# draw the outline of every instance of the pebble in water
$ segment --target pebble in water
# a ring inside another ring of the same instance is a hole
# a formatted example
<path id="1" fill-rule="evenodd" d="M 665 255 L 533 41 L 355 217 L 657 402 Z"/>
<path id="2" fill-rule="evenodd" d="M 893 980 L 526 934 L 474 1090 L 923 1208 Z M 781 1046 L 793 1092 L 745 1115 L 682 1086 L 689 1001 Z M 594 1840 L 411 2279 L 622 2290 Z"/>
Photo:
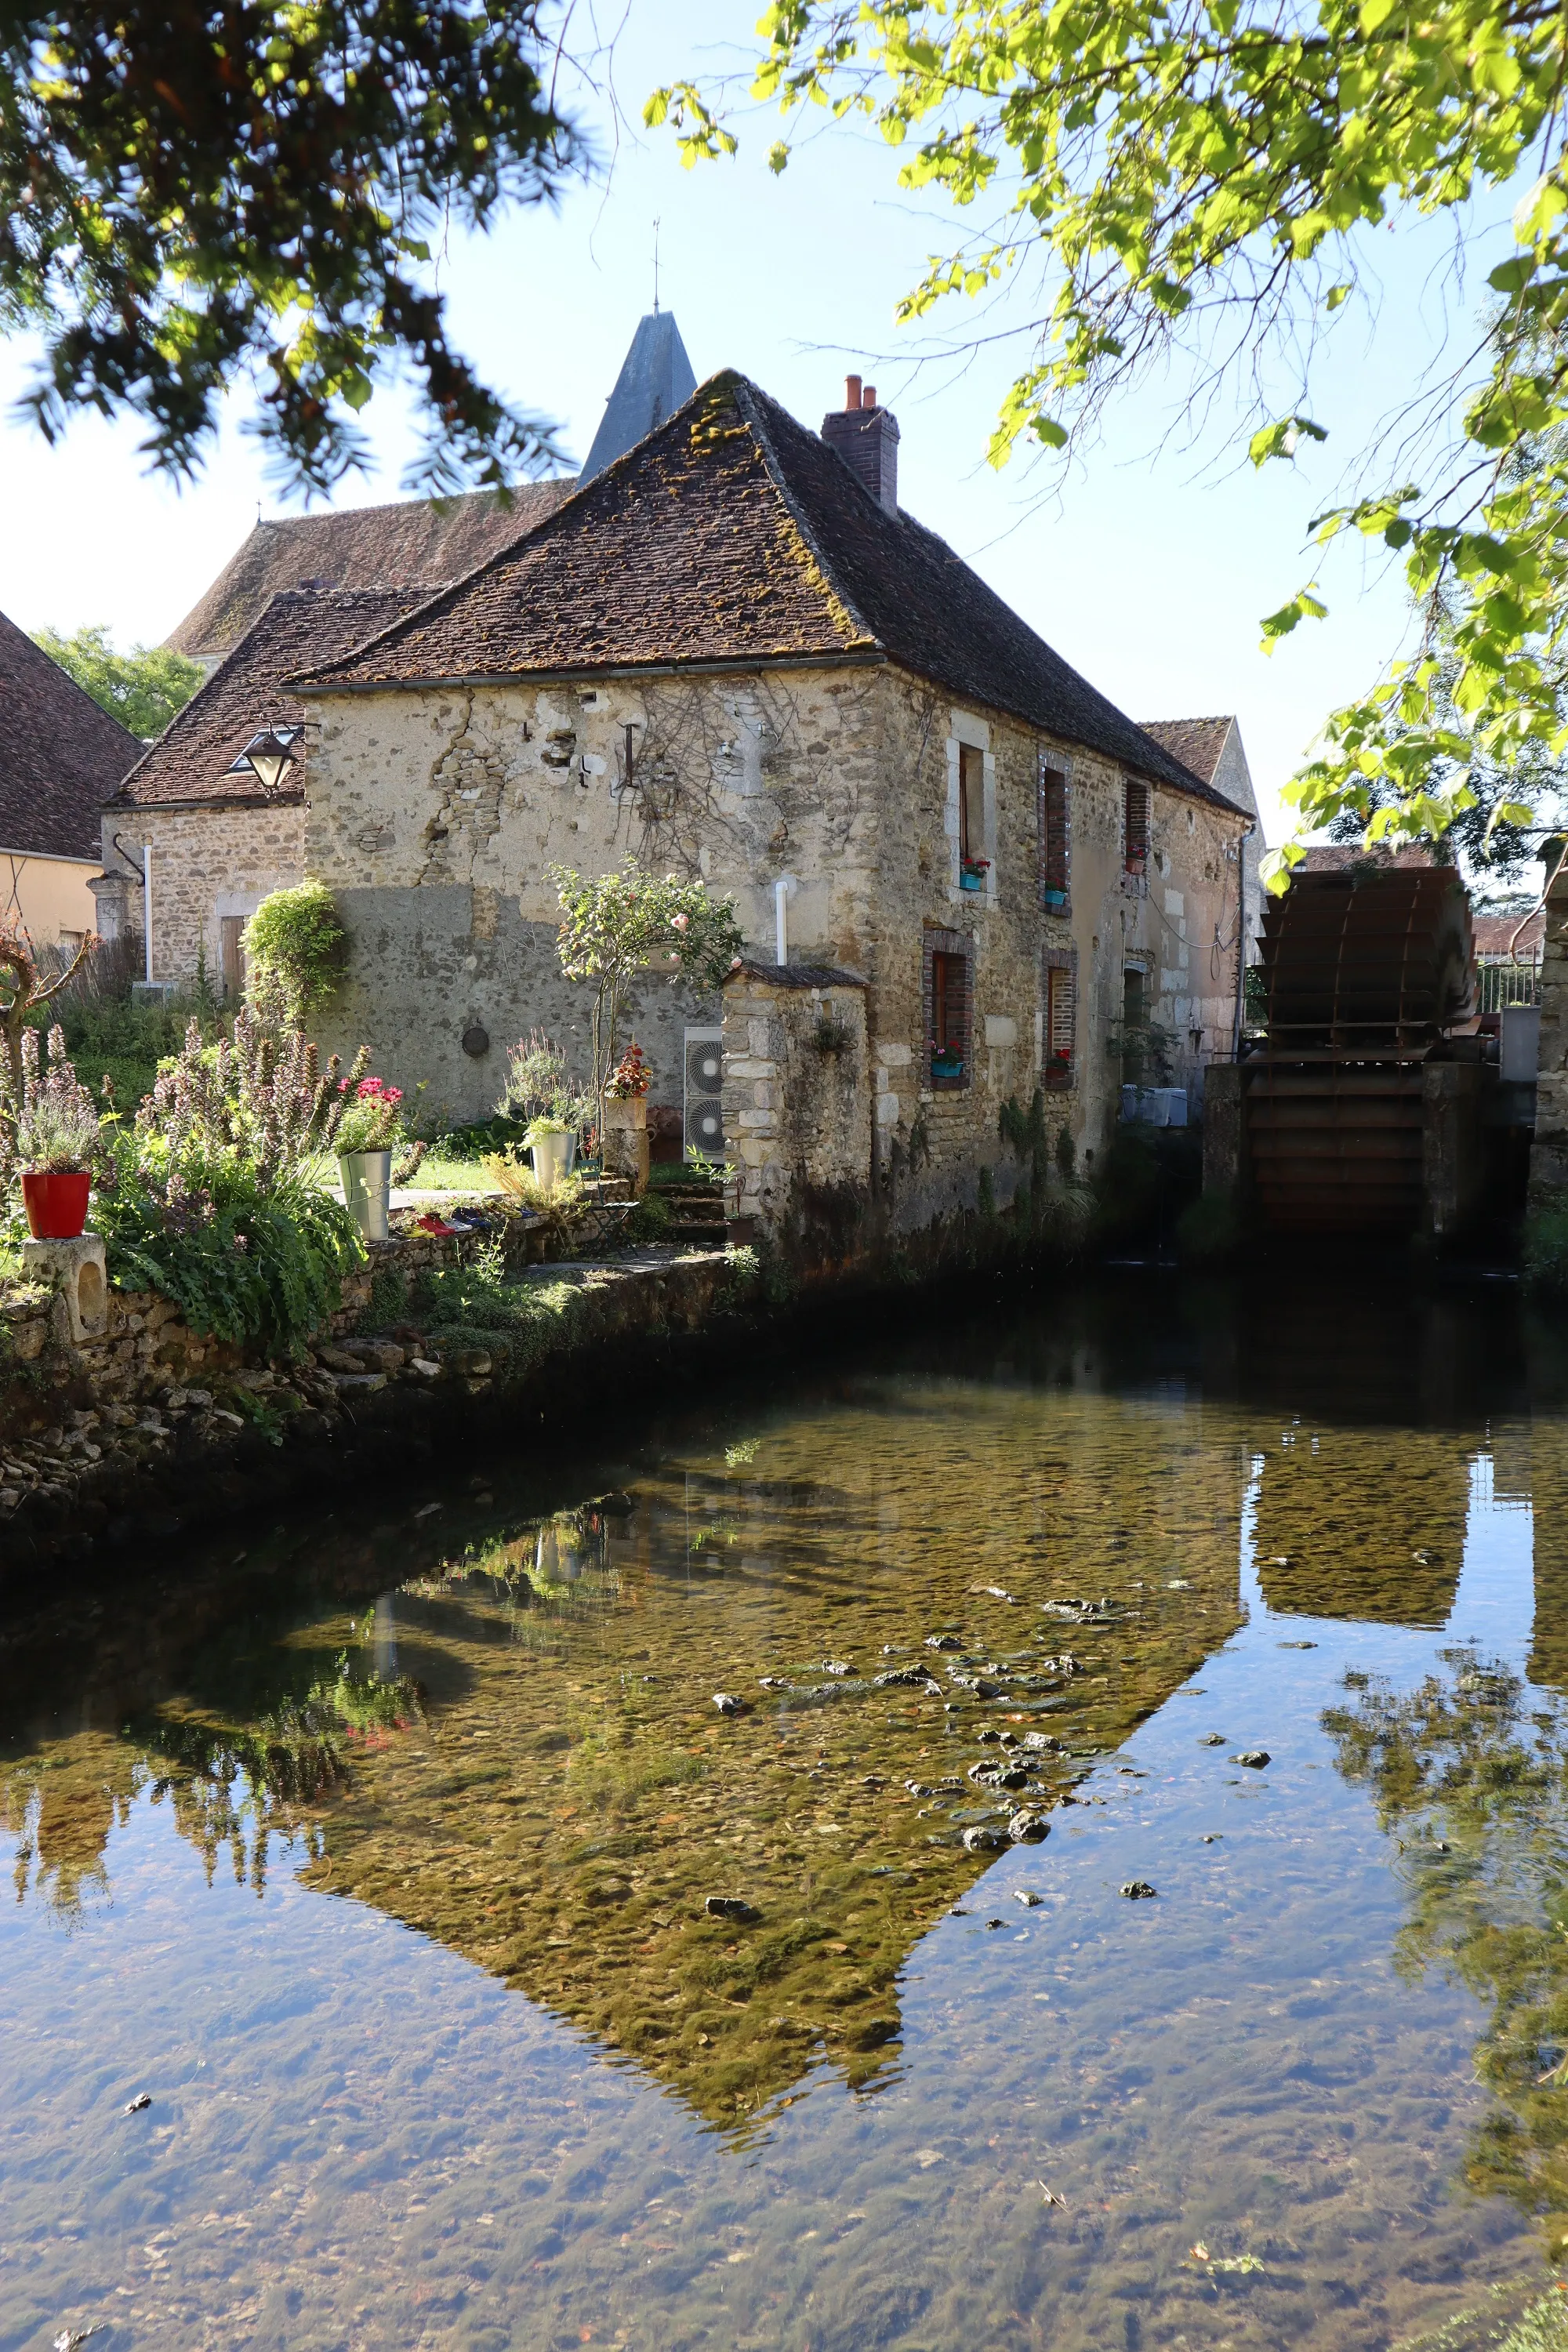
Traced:
<path id="1" fill-rule="evenodd" d="M 1240 1751 L 1229 1759 L 1238 1765 L 1258 1769 L 1268 1766 L 1271 1759 L 1269 1751 L 1261 1748 Z"/>
<path id="2" fill-rule="evenodd" d="M 1121 1896 L 1131 1900 L 1151 1899 L 1156 1896 L 1157 1891 L 1152 1885 L 1145 1880 L 1131 1880 L 1122 1884 L 1119 1891 Z"/>

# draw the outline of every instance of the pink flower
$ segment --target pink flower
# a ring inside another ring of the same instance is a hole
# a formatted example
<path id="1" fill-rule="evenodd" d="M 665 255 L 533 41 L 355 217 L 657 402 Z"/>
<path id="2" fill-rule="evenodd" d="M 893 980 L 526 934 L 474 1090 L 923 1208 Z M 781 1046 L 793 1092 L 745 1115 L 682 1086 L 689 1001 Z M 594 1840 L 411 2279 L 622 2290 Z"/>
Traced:
<path id="1" fill-rule="evenodd" d="M 682 932 L 689 928 L 689 919 L 686 913 L 682 912 L 675 915 L 672 919 L 672 927 Z"/>

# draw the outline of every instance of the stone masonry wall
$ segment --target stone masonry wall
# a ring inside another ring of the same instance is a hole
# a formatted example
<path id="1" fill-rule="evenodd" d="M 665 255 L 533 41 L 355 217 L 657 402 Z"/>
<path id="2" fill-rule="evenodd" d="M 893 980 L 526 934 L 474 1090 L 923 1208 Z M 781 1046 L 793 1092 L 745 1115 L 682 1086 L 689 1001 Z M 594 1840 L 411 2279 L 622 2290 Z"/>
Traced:
<path id="1" fill-rule="evenodd" d="M 178 811 L 142 810 L 104 821 L 104 863 L 110 870 L 121 870 L 125 863 L 110 837 L 115 832 L 138 856 L 148 842 L 153 849 L 153 978 L 157 981 L 185 984 L 195 978 L 202 951 L 212 986 L 221 985 L 221 927 L 224 917 L 247 918 L 271 890 L 296 886 L 305 877 L 306 808 L 298 801 L 254 808 L 213 808 Z M 132 929 L 142 929 L 142 891 L 133 881 L 125 898 L 126 917 Z"/>
<path id="2" fill-rule="evenodd" d="M 1145 972 L 1149 1014 L 1175 1034 L 1176 1077 L 1195 1094 L 1207 1055 L 1228 1049 L 1234 1004 L 1240 820 L 1163 789 L 1152 793 L 1148 874 L 1123 874 L 1123 779 L 1112 763 L 937 693 L 889 667 L 316 697 L 310 706 L 310 809 L 305 862 L 340 894 L 357 949 L 327 1043 L 348 1047 L 366 1038 L 385 1071 L 470 1117 L 494 1103 L 509 1043 L 537 1022 L 586 1058 L 586 998 L 563 987 L 553 961 L 553 862 L 600 873 L 627 859 L 697 877 L 732 899 L 753 957 L 773 963 L 775 881 L 795 878 L 787 905 L 789 961 L 862 974 L 879 1153 L 900 1228 L 974 1205 L 983 1168 L 1005 1202 L 1017 1176 L 998 1136 L 998 1111 L 1009 1096 L 1026 1101 L 1044 1073 L 1047 959 L 1076 977 L 1077 1009 L 1070 1084 L 1048 1096 L 1052 1126 L 1067 1125 L 1086 1165 L 1103 1146 L 1118 1114 L 1121 1069 L 1109 1052 L 1129 963 Z M 969 963 L 974 1046 L 960 1086 L 931 1085 L 925 1000 L 928 940 L 937 929 L 960 934 Z M 685 1001 L 652 975 L 632 1023 L 653 1067 L 652 1105 L 681 1103 L 683 1028 L 718 1025 L 718 1007 Z M 1042 761 L 1069 777 L 1071 902 L 1058 916 L 1041 912 L 1039 774 Z M 984 806 L 975 813 L 990 865 L 982 891 L 960 888 L 958 787 L 964 748 L 981 759 Z"/>
<path id="3" fill-rule="evenodd" d="M 790 1236 L 795 1246 L 816 1258 L 846 1256 L 870 1195 L 872 1104 L 867 1048 L 865 987 L 850 975 L 820 967 L 772 968 L 750 962 L 725 987 L 723 1011 L 724 1121 L 729 1151 L 740 1172 L 731 1205 L 741 1238 Z"/>
<path id="4" fill-rule="evenodd" d="M 550 865 L 601 873 L 634 856 L 653 869 L 701 877 L 735 900 L 748 940 L 772 957 L 774 879 L 790 871 L 803 885 L 789 905 L 791 957 L 856 964 L 876 879 L 871 807 L 880 753 L 880 676 L 851 670 L 322 698 L 310 702 L 309 868 L 339 892 L 356 945 L 349 987 L 334 1012 L 331 1045 L 369 1040 L 380 1064 L 471 1117 L 491 1108 L 504 1078 L 505 1050 L 528 1026 L 544 1025 L 587 1067 L 587 996 L 561 982 L 554 948 L 558 907 Z M 650 974 L 630 1022 L 653 1067 L 650 1104 L 679 1107 L 684 1096 L 684 1027 L 719 1027 L 722 1012 Z M 465 1055 L 461 1037 L 480 1028 L 489 1051 Z"/>

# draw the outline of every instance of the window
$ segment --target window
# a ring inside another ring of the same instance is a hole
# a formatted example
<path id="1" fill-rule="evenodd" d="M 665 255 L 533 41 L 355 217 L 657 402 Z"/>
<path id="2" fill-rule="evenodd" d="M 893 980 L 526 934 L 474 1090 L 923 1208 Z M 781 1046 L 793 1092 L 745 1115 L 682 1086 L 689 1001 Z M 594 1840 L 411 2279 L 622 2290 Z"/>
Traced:
<path id="1" fill-rule="evenodd" d="M 1149 848 L 1150 823 L 1150 787 L 1142 780 L 1129 776 L 1124 781 L 1124 866 L 1127 873 L 1142 875 L 1146 869 Z"/>
<path id="2" fill-rule="evenodd" d="M 226 999 L 235 1003 L 243 995 L 246 977 L 246 962 L 244 935 L 247 920 L 246 917 L 225 916 L 220 919 L 221 978 Z"/>
<path id="3" fill-rule="evenodd" d="M 1064 773 L 1042 766 L 1040 772 L 1040 822 L 1042 903 L 1047 911 L 1065 914 L 1068 909 L 1070 862 L 1069 852 L 1068 778 Z"/>
<path id="4" fill-rule="evenodd" d="M 1062 1090 L 1072 1086 L 1076 1035 L 1076 956 L 1071 950 L 1050 957 L 1046 972 L 1045 1077 L 1047 1087 Z"/>
<path id="5" fill-rule="evenodd" d="M 1122 1016 L 1121 1045 L 1122 1085 L 1140 1085 L 1143 1084 L 1148 1045 L 1148 1003 L 1146 974 L 1141 967 L 1124 967 Z"/>
<path id="6" fill-rule="evenodd" d="M 961 861 L 965 864 L 984 859 L 984 754 L 979 749 L 963 744 L 959 751 L 959 817 Z"/>
<path id="7" fill-rule="evenodd" d="M 973 993 L 970 943 L 963 933 L 928 929 L 924 953 L 924 987 L 930 1083 L 934 1090 L 955 1090 L 970 1084 Z"/>

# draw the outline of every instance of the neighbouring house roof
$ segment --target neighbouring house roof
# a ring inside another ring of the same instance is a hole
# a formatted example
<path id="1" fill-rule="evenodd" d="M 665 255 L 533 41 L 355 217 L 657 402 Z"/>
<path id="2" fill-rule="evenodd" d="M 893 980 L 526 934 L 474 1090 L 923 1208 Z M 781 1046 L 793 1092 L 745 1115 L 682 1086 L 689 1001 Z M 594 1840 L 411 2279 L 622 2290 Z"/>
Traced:
<path id="1" fill-rule="evenodd" d="M 1508 913 L 1477 914 L 1472 918 L 1476 952 L 1480 961 L 1508 961 L 1511 946 L 1518 960 L 1527 962 L 1539 960 L 1543 945 L 1545 924 L 1544 910 L 1539 907 L 1527 915 L 1522 908 Z"/>
<path id="2" fill-rule="evenodd" d="M 1139 722 L 1143 730 L 1203 782 L 1211 784 L 1228 737 L 1235 723 L 1233 715 Z"/>
<path id="3" fill-rule="evenodd" d="M 696 380 L 672 313 L 655 311 L 640 320 L 579 478 L 584 485 L 655 430 L 696 392 Z"/>
<path id="4" fill-rule="evenodd" d="M 833 449 L 742 376 L 729 371 L 711 379 L 667 424 L 584 486 L 535 530 L 345 661 L 300 674 L 327 687 L 367 689 L 637 668 L 811 661 L 890 660 L 955 696 L 1019 717 L 1046 732 L 1096 750 L 1152 780 L 1241 815 L 1233 803 L 1141 730 L 1038 637 L 942 540 L 904 513 L 888 514 Z"/>
<path id="5" fill-rule="evenodd" d="M 228 655 L 257 619 L 271 595 L 296 588 L 376 589 L 418 582 L 435 587 L 458 579 L 553 511 L 575 488 L 574 478 L 516 486 L 506 507 L 493 491 L 258 521 L 223 572 L 164 643 L 190 657 L 212 661 Z"/>
<path id="6" fill-rule="evenodd" d="M 306 714 L 289 682 L 304 667 L 339 656 L 416 607 L 429 593 L 428 583 L 412 586 L 351 591 L 286 590 L 271 597 L 250 629 L 139 761 L 107 804 L 110 811 L 158 807 L 270 805 L 303 800 L 303 766 L 286 772 L 276 793 L 265 794 L 256 778 L 225 772 L 253 736 L 264 728 L 300 724 Z"/>
<path id="7" fill-rule="evenodd" d="M 0 614 L 0 850 L 96 861 L 99 854 L 99 811 L 141 754 L 144 747 L 22 631 Z"/>
<path id="8" fill-rule="evenodd" d="M 1293 870 L 1310 872 L 1350 871 L 1359 867 L 1426 868 L 1437 863 L 1429 849 L 1416 845 L 1405 845 L 1393 851 L 1379 844 L 1369 848 L 1360 845 L 1309 845 L 1303 864 Z"/>

